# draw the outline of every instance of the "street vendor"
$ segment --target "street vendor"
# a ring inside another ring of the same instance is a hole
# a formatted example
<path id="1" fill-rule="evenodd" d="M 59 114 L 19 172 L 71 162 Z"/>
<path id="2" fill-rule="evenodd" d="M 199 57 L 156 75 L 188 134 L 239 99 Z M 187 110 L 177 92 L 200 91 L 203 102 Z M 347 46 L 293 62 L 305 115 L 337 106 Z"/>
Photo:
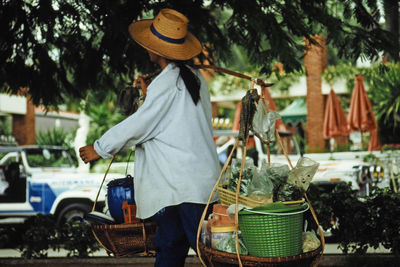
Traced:
<path id="1" fill-rule="evenodd" d="M 158 64 L 163 71 L 147 85 L 143 78 L 137 78 L 146 96 L 145 100 L 135 113 L 110 129 L 92 145 L 79 148 L 81 159 L 86 163 L 102 158 L 110 158 L 127 145 L 135 145 L 134 192 L 137 209 L 137 217 L 147 219 L 158 213 L 159 228 L 155 238 L 156 253 L 156 266 L 183 266 L 190 246 L 196 251 L 196 238 L 199 221 L 220 171 L 219 163 L 213 138 L 211 105 L 208 87 L 200 72 L 188 66 L 185 62 L 198 55 L 202 51 L 202 46 L 196 37 L 187 30 L 188 19 L 182 14 L 172 9 L 162 9 L 153 20 L 143 20 L 132 23 L 129 27 L 130 36 L 140 45 L 146 49 L 151 61 Z"/>

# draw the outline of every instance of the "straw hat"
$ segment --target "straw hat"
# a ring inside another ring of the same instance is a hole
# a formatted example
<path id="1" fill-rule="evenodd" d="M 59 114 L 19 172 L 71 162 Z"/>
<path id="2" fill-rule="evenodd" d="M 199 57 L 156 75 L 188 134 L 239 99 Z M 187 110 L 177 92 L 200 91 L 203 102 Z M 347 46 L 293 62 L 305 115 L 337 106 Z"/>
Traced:
<path id="1" fill-rule="evenodd" d="M 182 60 L 188 60 L 201 53 L 202 47 L 199 41 L 194 35 L 187 31 L 188 19 L 182 14 L 172 9 L 162 9 L 153 20 L 143 20 L 132 23 L 129 27 L 130 34 L 135 41 L 146 49 L 154 53 L 169 59 Z"/>

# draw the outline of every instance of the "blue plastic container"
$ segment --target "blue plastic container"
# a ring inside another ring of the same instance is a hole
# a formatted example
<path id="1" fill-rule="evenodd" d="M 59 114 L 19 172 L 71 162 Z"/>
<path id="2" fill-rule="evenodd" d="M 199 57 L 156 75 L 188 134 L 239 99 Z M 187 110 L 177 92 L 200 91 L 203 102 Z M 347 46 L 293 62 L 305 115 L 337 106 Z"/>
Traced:
<path id="1" fill-rule="evenodd" d="M 134 205 L 135 203 L 134 196 L 133 177 L 128 174 L 126 178 L 114 179 L 107 184 L 107 195 L 108 207 L 111 215 L 114 219 L 116 223 L 124 223 L 124 218 L 122 209 L 122 205 L 124 201 L 128 201 L 128 203 Z"/>

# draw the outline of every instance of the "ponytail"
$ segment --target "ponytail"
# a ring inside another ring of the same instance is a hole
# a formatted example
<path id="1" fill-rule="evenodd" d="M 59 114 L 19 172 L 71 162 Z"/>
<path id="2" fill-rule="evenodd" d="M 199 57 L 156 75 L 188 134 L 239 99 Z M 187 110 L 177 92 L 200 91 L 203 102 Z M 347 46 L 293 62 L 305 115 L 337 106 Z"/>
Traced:
<path id="1" fill-rule="evenodd" d="M 183 80 L 186 87 L 191 96 L 192 100 L 196 106 L 200 98 L 200 81 L 198 77 L 185 65 L 183 61 L 173 61 L 180 70 L 180 76 Z"/>

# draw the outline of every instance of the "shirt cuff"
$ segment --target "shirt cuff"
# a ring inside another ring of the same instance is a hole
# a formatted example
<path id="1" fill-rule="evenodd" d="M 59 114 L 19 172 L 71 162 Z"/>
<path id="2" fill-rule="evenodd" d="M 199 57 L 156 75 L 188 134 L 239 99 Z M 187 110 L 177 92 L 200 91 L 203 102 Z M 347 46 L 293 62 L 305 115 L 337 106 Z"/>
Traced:
<path id="1" fill-rule="evenodd" d="M 101 157 L 105 159 L 107 158 L 111 158 L 113 155 L 105 151 L 100 147 L 99 140 L 96 140 L 94 143 L 94 149 L 100 156 Z"/>

